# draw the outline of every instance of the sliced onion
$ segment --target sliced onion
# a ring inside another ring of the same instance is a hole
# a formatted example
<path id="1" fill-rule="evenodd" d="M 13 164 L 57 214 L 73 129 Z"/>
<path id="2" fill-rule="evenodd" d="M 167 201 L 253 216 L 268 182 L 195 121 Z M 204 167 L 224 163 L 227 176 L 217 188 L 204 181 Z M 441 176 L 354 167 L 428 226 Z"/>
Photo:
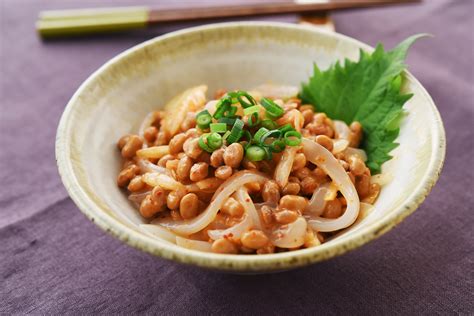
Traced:
<path id="1" fill-rule="evenodd" d="M 136 152 L 136 155 L 141 158 L 152 159 L 159 159 L 163 157 L 164 156 L 169 154 L 169 147 L 168 145 L 164 145 L 162 146 L 155 146 L 141 149 Z"/>
<path id="2" fill-rule="evenodd" d="M 207 86 L 201 85 L 186 90 L 169 101 L 165 106 L 165 113 L 164 118 L 161 122 L 161 130 L 171 137 L 177 134 L 188 112 L 195 112 L 199 110 L 204 106 L 206 99 Z"/>
<path id="3" fill-rule="evenodd" d="M 380 174 L 379 174 L 371 176 L 370 184 L 371 183 L 376 183 L 380 185 L 381 186 L 387 185 L 389 183 L 393 180 L 393 175 L 389 173 L 382 173 Z"/>
<path id="4" fill-rule="evenodd" d="M 349 143 L 349 141 L 345 139 L 337 139 L 333 141 L 333 148 L 332 153 L 335 154 L 342 152 L 348 147 Z"/>
<path id="5" fill-rule="evenodd" d="M 166 190 L 170 190 L 174 191 L 179 190 L 184 190 L 185 186 L 171 177 L 165 174 L 155 173 L 147 173 L 142 176 L 143 182 L 153 187 L 158 186 Z"/>
<path id="6" fill-rule="evenodd" d="M 301 130 L 304 124 L 304 118 L 301 112 L 295 109 L 296 110 L 292 110 L 294 114 L 294 124 L 293 124 L 295 129 L 299 132 L 301 132 Z"/>
<path id="7" fill-rule="evenodd" d="M 367 203 L 361 202 L 360 205 L 360 211 L 358 216 L 356 220 L 353 224 L 352 227 L 357 224 L 359 223 L 368 216 L 376 209 L 373 205 Z M 331 240 L 337 237 L 338 237 L 346 232 L 350 229 L 350 227 L 345 229 L 344 229 L 329 238 L 328 240 Z"/>
<path id="8" fill-rule="evenodd" d="M 289 224 L 281 226 L 278 229 L 274 230 L 270 236 L 272 243 L 276 246 L 282 248 L 293 248 L 298 247 L 304 244 L 306 231 L 307 227 L 307 221 L 302 217 L 298 217 L 295 221 Z"/>
<path id="9" fill-rule="evenodd" d="M 246 189 L 242 188 L 241 188 L 237 190 L 236 195 L 237 199 L 243 206 L 249 216 L 251 217 L 253 226 L 255 228 L 260 229 L 262 228 L 262 224 L 260 218 L 260 217 L 256 209 L 256 205 L 253 202 Z"/>
<path id="10" fill-rule="evenodd" d="M 263 206 L 267 206 L 271 208 L 273 210 L 277 208 L 278 206 L 278 201 L 274 202 L 275 201 L 268 201 L 270 202 L 255 203 L 254 205 L 256 209 L 258 212 L 256 213 L 260 213 L 262 211 L 260 211 Z"/>
<path id="11" fill-rule="evenodd" d="M 354 155 L 358 157 L 365 162 L 367 161 L 367 155 L 364 150 L 358 148 L 348 147 L 344 152 L 345 156 L 349 156 Z"/>
<path id="12" fill-rule="evenodd" d="M 243 233 L 250 230 L 253 227 L 261 229 L 261 225 L 259 216 L 252 201 L 250 196 L 245 188 L 239 188 L 236 193 L 235 196 L 238 202 L 239 202 L 243 205 L 245 212 L 241 221 L 229 228 L 221 230 L 212 230 L 208 231 L 209 237 L 214 240 L 221 238 L 225 236 L 232 237 L 238 239 L 240 239 Z"/>
<path id="13" fill-rule="evenodd" d="M 324 198 L 325 201 L 329 201 L 334 200 L 337 196 L 338 191 L 338 187 L 334 182 L 330 182 L 332 183 L 328 186 L 328 189 Z"/>
<path id="14" fill-rule="evenodd" d="M 226 229 L 220 230 L 209 230 L 208 233 L 209 237 L 214 240 L 225 237 L 225 236 L 230 237 L 237 239 L 240 239 L 242 234 L 247 231 L 251 229 L 253 223 L 252 218 L 248 215 L 250 214 L 244 214 L 242 220 L 238 223 Z"/>
<path id="15" fill-rule="evenodd" d="M 208 178 L 197 182 L 186 185 L 186 188 L 188 192 L 202 192 L 211 193 L 215 192 L 218 188 L 224 181 L 220 179 L 213 177 L 212 178 Z"/>
<path id="16" fill-rule="evenodd" d="M 320 216 L 323 212 L 325 208 L 326 204 L 326 196 L 329 191 L 330 182 L 326 182 L 315 189 L 311 198 L 305 210 L 306 213 L 309 213 L 316 216 Z"/>
<path id="17" fill-rule="evenodd" d="M 216 106 L 218 102 L 218 100 L 211 100 L 205 105 L 204 109 L 208 111 L 211 115 L 211 116 L 215 113 L 216 109 Z"/>
<path id="18" fill-rule="evenodd" d="M 141 124 L 139 128 L 138 135 L 142 138 L 144 137 L 144 133 L 147 128 L 151 126 L 151 125 L 155 119 L 155 112 L 150 112 L 144 119 Z"/>
<path id="19" fill-rule="evenodd" d="M 157 237 L 172 243 L 176 243 L 176 240 L 177 236 L 173 233 L 166 229 L 158 225 L 150 224 L 141 224 L 137 226 L 145 233 L 150 236 L 155 238 Z"/>
<path id="20" fill-rule="evenodd" d="M 307 159 L 320 168 L 331 178 L 339 190 L 345 198 L 347 202 L 347 208 L 343 215 L 336 219 L 328 219 L 320 217 L 313 217 L 307 222 L 314 230 L 326 232 L 338 230 L 350 226 L 356 219 L 359 212 L 359 198 L 356 189 L 344 169 L 333 155 L 326 148 L 311 140 L 304 138 L 303 141 L 303 147 L 304 153 Z"/>
<path id="21" fill-rule="evenodd" d="M 269 179 L 264 175 L 256 172 L 244 170 L 246 171 L 240 171 L 236 173 L 224 182 L 214 194 L 210 204 L 203 212 L 193 219 L 189 220 L 174 221 L 167 219 L 158 222 L 162 225 L 181 235 L 189 235 L 197 232 L 203 229 L 211 223 L 215 218 L 218 212 L 223 204 L 231 194 L 246 184 L 251 182 L 262 183 Z"/>
<path id="22" fill-rule="evenodd" d="M 162 174 L 171 175 L 170 171 L 167 169 L 152 163 L 148 160 L 144 159 L 139 159 L 137 163 L 142 173 L 160 173 Z"/>
<path id="23" fill-rule="evenodd" d="M 131 193 L 128 197 L 129 200 L 138 204 L 142 204 L 141 203 L 145 197 L 151 193 L 151 190 L 147 191 L 139 193 Z"/>
<path id="24" fill-rule="evenodd" d="M 281 99 L 286 100 L 298 96 L 299 88 L 295 86 L 283 85 L 263 84 L 253 89 L 253 90 L 259 93 L 263 97 L 275 99 Z"/>
<path id="25" fill-rule="evenodd" d="M 344 139 L 348 141 L 351 139 L 349 139 L 350 135 L 350 130 L 348 126 L 345 122 L 337 120 L 333 120 L 334 127 L 336 132 L 336 135 L 338 139 Z"/>
<path id="26" fill-rule="evenodd" d="M 304 118 L 301 112 L 295 109 L 292 109 L 285 113 L 282 117 L 275 121 L 280 126 L 288 124 L 292 125 L 295 129 L 296 131 L 300 132 L 304 124 Z"/>
<path id="27" fill-rule="evenodd" d="M 193 250 L 196 250 L 204 252 L 212 252 L 212 248 L 210 243 L 208 242 L 189 239 L 184 238 L 179 236 L 176 236 L 176 244 L 181 247 Z"/>
<path id="28" fill-rule="evenodd" d="M 274 178 L 281 188 L 284 188 L 288 182 L 288 178 L 291 172 L 296 152 L 300 148 L 295 146 L 287 146 L 284 151 L 278 164 L 275 169 Z"/>
<path id="29" fill-rule="evenodd" d="M 200 190 L 208 192 L 215 192 L 218 188 L 224 181 L 221 179 L 215 177 L 211 177 L 197 182 L 196 183 L 197 186 Z"/>

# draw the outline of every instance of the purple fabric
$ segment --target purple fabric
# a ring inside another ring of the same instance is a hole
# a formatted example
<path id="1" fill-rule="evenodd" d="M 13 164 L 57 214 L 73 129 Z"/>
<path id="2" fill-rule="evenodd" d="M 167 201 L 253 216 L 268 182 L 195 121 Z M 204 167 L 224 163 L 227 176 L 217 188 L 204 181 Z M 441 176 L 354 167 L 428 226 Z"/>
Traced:
<path id="1" fill-rule="evenodd" d="M 338 31 L 374 45 L 379 39 L 389 48 L 409 35 L 420 32 L 431 32 L 435 37 L 415 44 L 408 58 L 409 67 L 432 95 L 443 117 L 447 133 L 448 151 L 444 170 L 438 183 L 422 206 L 395 229 L 364 247 L 337 258 L 302 269 L 271 275 L 243 276 L 217 273 L 162 260 L 127 246 L 103 232 L 83 216 L 69 198 L 57 174 L 54 153 L 55 131 L 66 102 L 84 79 L 108 59 L 137 43 L 178 27 L 174 26 L 123 35 L 45 42 L 38 40 L 33 27 L 39 9 L 137 4 L 133 1 L 64 1 L 2 0 L 0 4 L 0 67 L 1 96 L 0 121 L 0 178 L 3 183 L 0 195 L 0 314 L 127 313 L 202 314 L 380 314 L 474 313 L 473 286 L 473 172 L 474 72 L 472 64 L 474 40 L 472 36 L 474 4 L 472 0 L 428 1 L 421 5 L 343 12 L 334 15 Z M 295 21 L 293 16 L 283 16 L 278 20 Z M 168 0 L 159 2 L 162 7 L 173 2 Z M 181 1 L 178 5 L 189 5 L 189 1 Z"/>

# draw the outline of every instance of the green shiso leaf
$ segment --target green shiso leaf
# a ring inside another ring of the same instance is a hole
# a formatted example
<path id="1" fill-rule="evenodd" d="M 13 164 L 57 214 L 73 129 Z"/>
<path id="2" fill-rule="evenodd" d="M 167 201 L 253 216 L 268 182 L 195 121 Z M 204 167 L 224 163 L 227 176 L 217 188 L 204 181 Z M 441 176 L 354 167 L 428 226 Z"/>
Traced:
<path id="1" fill-rule="evenodd" d="M 367 164 L 373 174 L 379 173 L 384 162 L 392 158 L 389 153 L 399 145 L 395 141 L 399 133 L 399 126 L 405 114 L 402 108 L 405 102 L 410 99 L 412 94 L 401 94 L 402 79 L 401 75 L 406 66 L 404 62 L 409 48 L 416 40 L 427 35 L 422 33 L 407 38 L 391 51 L 385 51 L 381 43 L 376 48 L 371 54 L 361 50 L 359 60 L 355 62 L 346 59 L 343 64 L 337 62 L 325 71 L 320 70 L 315 63 L 314 71 L 308 82 L 303 84 L 300 96 L 304 103 L 314 104 L 318 112 L 324 112 L 332 119 L 341 120 L 349 124 L 357 120 L 362 124 L 364 131 L 364 137 L 361 147 L 366 151 L 368 158 Z"/>

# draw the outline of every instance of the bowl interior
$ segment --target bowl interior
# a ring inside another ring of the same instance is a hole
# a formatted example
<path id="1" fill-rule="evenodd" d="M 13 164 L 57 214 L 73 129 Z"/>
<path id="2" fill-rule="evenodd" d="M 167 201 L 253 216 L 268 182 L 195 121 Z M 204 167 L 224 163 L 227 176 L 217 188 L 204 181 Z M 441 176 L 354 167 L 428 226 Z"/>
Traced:
<path id="1" fill-rule="evenodd" d="M 58 130 L 57 153 L 61 176 L 72 197 L 81 210 L 101 226 L 133 245 L 164 257 L 214 268 L 245 270 L 268 270 L 297 266 L 331 257 L 363 243 L 395 224 L 415 208 L 423 199 L 434 182 L 444 156 L 444 135 L 439 115 L 430 97 L 414 77 L 406 72 L 404 89 L 414 95 L 405 105 L 408 115 L 402 124 L 399 140 L 400 146 L 392 152 L 394 158 L 383 166 L 383 173 L 389 173 L 394 179 L 384 187 L 372 213 L 339 237 L 317 248 L 266 256 L 238 256 L 206 254 L 179 248 L 160 240 L 153 240 L 137 230 L 137 224 L 144 222 L 126 196 L 116 185 L 116 177 L 122 163 L 115 143 L 125 133 L 136 133 L 141 122 L 147 113 L 160 108 L 176 94 L 189 87 L 202 84 L 209 85 L 208 98 L 217 88 L 236 89 L 249 89 L 259 84 L 268 82 L 298 86 L 310 76 L 315 61 L 322 69 L 343 58 L 358 59 L 358 49 L 371 49 L 360 42 L 340 35 L 299 26 L 270 23 L 230 23 L 180 31 L 146 42 L 116 57 L 91 76 L 81 87 L 69 103 Z"/>

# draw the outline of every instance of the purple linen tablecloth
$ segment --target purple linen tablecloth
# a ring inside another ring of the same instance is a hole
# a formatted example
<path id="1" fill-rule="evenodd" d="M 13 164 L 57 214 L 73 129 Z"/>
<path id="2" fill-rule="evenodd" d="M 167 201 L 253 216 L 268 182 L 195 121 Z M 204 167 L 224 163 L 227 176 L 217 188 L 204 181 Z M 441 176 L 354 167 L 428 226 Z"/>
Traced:
<path id="1" fill-rule="evenodd" d="M 474 100 L 473 82 L 473 23 L 474 1 L 427 1 L 420 5 L 345 12 L 334 15 L 338 31 L 373 45 L 380 40 L 390 47 L 413 33 L 430 32 L 436 37 L 415 44 L 408 58 L 410 69 L 431 94 L 441 113 L 447 132 L 447 158 L 441 178 L 424 204 L 398 227 L 377 240 L 343 256 L 302 269 L 271 275 L 245 276 L 216 273 L 163 260 L 129 247 L 101 231 L 81 214 L 68 196 L 60 181 L 55 164 L 54 143 L 57 124 L 65 105 L 80 83 L 109 58 L 142 41 L 178 27 L 174 26 L 131 34 L 48 42 L 41 42 L 33 30 L 37 12 L 41 9 L 135 4 L 135 1 L 66 1 L 0 0 L 0 59 L 1 104 L 0 115 L 0 252 L 0 314 L 60 314 L 121 313 L 200 314 L 393 314 L 474 313 L 473 284 L 473 155 Z M 296 21 L 294 16 L 282 16 L 277 20 Z M 161 6 L 171 5 L 172 0 L 159 2 Z M 189 1 L 180 1 L 177 5 L 189 5 Z"/>

